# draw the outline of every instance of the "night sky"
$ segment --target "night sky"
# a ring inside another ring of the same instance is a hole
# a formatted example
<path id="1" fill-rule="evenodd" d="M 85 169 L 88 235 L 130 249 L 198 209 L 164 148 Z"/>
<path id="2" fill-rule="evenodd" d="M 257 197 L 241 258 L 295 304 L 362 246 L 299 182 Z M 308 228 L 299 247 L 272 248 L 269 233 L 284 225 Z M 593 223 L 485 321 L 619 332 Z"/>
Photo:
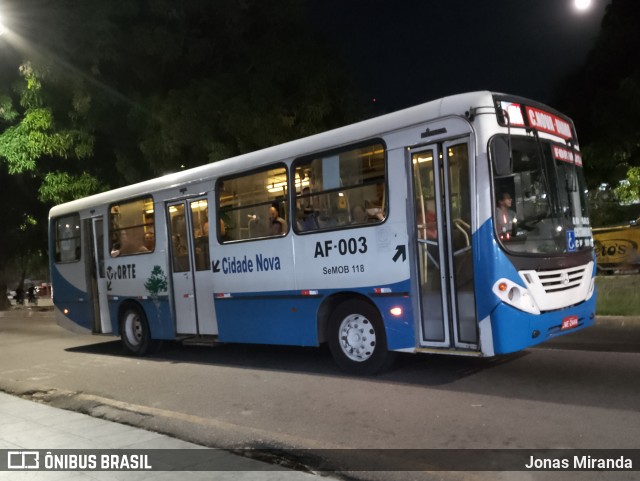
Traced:
<path id="1" fill-rule="evenodd" d="M 343 54 L 363 92 L 378 111 L 391 111 L 455 93 L 486 89 L 519 95 L 550 103 L 557 87 L 564 77 L 582 65 L 598 33 L 608 0 L 595 0 L 589 11 L 577 12 L 572 0 L 354 0 L 314 0 L 313 14 L 320 29 L 335 49 Z"/>

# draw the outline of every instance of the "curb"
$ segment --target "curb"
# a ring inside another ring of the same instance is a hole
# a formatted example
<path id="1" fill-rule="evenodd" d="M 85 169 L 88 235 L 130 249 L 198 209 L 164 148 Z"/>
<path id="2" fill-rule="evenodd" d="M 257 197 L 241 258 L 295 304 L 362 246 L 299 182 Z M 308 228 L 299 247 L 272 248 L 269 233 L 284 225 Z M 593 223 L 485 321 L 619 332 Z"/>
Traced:
<path id="1" fill-rule="evenodd" d="M 631 328 L 636 326 L 640 327 L 640 316 L 602 316 L 596 315 L 596 326 L 616 327 L 627 328 Z"/>

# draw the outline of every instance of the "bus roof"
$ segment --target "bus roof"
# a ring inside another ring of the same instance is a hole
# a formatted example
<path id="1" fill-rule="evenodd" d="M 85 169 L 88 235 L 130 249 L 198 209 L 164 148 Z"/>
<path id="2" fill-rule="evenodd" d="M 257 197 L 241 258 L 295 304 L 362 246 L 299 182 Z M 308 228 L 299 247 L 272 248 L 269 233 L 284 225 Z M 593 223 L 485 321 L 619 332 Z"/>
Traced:
<path id="1" fill-rule="evenodd" d="M 278 161 L 284 161 L 295 157 L 299 157 L 372 138 L 385 133 L 448 115 L 462 115 L 472 107 L 480 106 L 493 108 L 493 95 L 504 95 L 485 91 L 479 91 L 446 97 L 335 129 L 249 153 L 207 164 L 90 196 L 53 207 L 49 214 L 50 218 L 163 190 L 193 183 L 200 182 L 204 179 L 228 175 L 247 168 L 247 163 L 256 168 Z"/>

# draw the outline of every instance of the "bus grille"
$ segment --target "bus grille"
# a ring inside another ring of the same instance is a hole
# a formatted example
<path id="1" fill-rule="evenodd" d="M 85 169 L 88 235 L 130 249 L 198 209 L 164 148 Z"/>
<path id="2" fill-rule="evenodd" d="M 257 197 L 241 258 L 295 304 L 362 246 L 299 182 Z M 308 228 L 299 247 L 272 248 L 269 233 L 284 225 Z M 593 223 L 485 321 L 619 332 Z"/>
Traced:
<path id="1" fill-rule="evenodd" d="M 545 271 L 528 270 L 519 272 L 533 298 L 541 312 L 559 309 L 580 303 L 589 297 L 593 287 L 592 279 L 593 267 L 592 261 L 585 265 L 564 269 Z"/>
<path id="2" fill-rule="evenodd" d="M 542 272 L 538 272 L 538 277 L 545 292 L 550 293 L 572 289 L 577 287 L 581 284 L 586 272 L 586 266 L 570 269 L 560 271 Z"/>

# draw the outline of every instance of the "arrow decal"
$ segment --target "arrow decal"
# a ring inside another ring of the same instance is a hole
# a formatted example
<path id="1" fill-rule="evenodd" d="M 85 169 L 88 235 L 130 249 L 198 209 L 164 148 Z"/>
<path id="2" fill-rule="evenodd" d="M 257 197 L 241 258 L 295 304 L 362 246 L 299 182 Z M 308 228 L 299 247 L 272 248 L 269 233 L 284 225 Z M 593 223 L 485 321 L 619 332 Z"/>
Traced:
<path id="1" fill-rule="evenodd" d="M 406 246 L 404 245 L 397 245 L 396 248 L 396 252 L 392 260 L 395 262 L 401 257 L 403 262 L 406 261 Z"/>

